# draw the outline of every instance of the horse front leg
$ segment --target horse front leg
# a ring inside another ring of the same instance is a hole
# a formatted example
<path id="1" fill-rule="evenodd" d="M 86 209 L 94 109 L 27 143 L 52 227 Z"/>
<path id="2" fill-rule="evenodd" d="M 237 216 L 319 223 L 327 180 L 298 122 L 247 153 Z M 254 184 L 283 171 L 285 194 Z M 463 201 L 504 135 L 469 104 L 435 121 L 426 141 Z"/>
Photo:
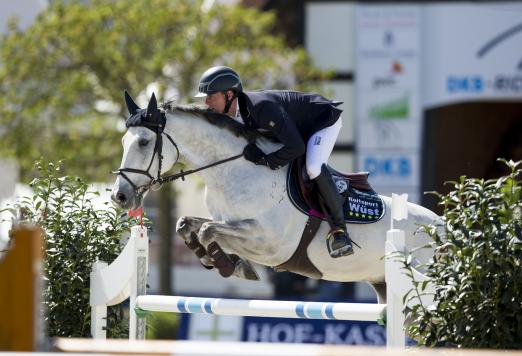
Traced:
<path id="1" fill-rule="evenodd" d="M 214 267 L 213 262 L 210 257 L 207 253 L 206 248 L 199 242 L 197 234 L 203 224 L 212 220 L 205 218 L 184 216 L 179 218 L 176 225 L 176 231 L 180 237 L 184 240 L 188 248 L 194 252 L 200 261 L 201 264 L 207 269 L 211 269 Z"/>
<path id="2" fill-rule="evenodd" d="M 241 258 L 234 254 L 227 255 L 215 241 L 211 246 L 210 251 L 214 254 L 214 258 L 211 257 L 204 246 L 199 241 L 197 233 L 205 223 L 211 222 L 211 220 L 206 218 L 184 216 L 177 220 L 176 231 L 185 242 L 188 248 L 192 250 L 199 259 L 203 267 L 207 269 L 211 269 L 217 267 L 220 274 L 224 277 L 228 277 L 234 275 L 239 278 L 250 280 L 260 280 L 259 276 L 250 262 Z M 217 261 L 218 266 L 215 266 Z"/>
<path id="3" fill-rule="evenodd" d="M 262 230 L 257 222 L 251 219 L 234 222 L 227 223 L 211 221 L 203 223 L 198 233 L 198 238 L 201 244 L 207 247 L 207 252 L 211 257 L 215 266 L 223 277 L 228 277 L 234 275 L 240 278 L 251 280 L 260 280 L 254 266 L 247 260 L 238 256 L 249 258 L 256 255 L 262 255 L 267 252 L 267 247 L 262 238 Z M 229 255 L 224 252 L 223 248 L 228 251 L 236 252 L 239 256 L 233 254 Z"/>

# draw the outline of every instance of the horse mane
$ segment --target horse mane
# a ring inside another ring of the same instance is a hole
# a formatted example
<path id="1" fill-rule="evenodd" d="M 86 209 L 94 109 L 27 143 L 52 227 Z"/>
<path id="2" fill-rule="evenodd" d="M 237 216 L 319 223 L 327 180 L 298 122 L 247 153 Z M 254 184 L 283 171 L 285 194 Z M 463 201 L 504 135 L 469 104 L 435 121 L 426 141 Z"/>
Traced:
<path id="1" fill-rule="evenodd" d="M 172 102 L 167 102 L 161 106 L 167 112 L 177 112 L 175 111 L 191 114 L 203 118 L 211 124 L 217 127 L 226 129 L 238 137 L 244 137 L 249 143 L 253 143 L 259 138 L 271 139 L 255 130 L 250 128 L 231 118 L 230 116 L 210 110 L 204 106 L 192 104 L 186 105 L 176 104 Z"/>

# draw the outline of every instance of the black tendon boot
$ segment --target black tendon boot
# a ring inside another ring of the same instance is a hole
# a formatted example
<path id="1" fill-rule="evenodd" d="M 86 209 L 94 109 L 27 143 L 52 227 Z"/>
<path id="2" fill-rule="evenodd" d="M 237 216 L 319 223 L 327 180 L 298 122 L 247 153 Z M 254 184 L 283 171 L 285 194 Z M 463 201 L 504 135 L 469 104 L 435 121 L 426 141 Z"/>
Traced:
<path id="1" fill-rule="evenodd" d="M 330 222 L 331 230 L 327 237 L 327 246 L 331 257 L 335 258 L 353 254 L 353 250 L 352 243 L 347 231 L 342 206 L 342 199 L 339 194 L 337 188 L 329 171 L 324 163 L 321 168 L 321 174 L 314 179 L 327 210 L 330 217 L 329 222 Z"/>

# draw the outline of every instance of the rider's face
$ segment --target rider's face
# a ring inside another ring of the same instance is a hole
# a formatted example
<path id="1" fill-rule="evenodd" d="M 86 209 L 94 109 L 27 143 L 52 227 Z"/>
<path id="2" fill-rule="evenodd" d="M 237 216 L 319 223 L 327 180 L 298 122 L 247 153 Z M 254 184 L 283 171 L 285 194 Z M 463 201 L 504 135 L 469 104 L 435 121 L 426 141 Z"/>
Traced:
<path id="1" fill-rule="evenodd" d="M 215 92 L 217 93 L 210 94 L 206 96 L 205 102 L 208 107 L 219 113 L 223 113 L 226 105 L 226 98 L 224 92 Z M 236 108 L 235 100 L 233 101 L 226 114 L 231 116 L 235 116 Z M 229 89 L 226 93 L 229 100 L 234 99 L 234 92 Z"/>
<path id="2" fill-rule="evenodd" d="M 222 113 L 225 108 L 226 103 L 225 96 L 222 92 L 215 92 L 217 93 L 210 94 L 206 96 L 205 103 L 207 106 L 215 111 Z"/>

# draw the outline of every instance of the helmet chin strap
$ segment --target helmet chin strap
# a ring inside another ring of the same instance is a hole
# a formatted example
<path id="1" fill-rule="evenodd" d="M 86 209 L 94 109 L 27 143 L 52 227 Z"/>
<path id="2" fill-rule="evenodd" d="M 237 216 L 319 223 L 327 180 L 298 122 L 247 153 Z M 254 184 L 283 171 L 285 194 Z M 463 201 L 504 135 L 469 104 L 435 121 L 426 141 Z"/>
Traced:
<path id="1" fill-rule="evenodd" d="M 226 114 L 227 114 L 230 109 L 230 107 L 232 103 L 237 97 L 237 93 L 235 92 L 233 92 L 233 96 L 229 99 L 228 100 L 227 92 L 224 92 L 226 100 L 226 104 L 223 113 Z"/>

